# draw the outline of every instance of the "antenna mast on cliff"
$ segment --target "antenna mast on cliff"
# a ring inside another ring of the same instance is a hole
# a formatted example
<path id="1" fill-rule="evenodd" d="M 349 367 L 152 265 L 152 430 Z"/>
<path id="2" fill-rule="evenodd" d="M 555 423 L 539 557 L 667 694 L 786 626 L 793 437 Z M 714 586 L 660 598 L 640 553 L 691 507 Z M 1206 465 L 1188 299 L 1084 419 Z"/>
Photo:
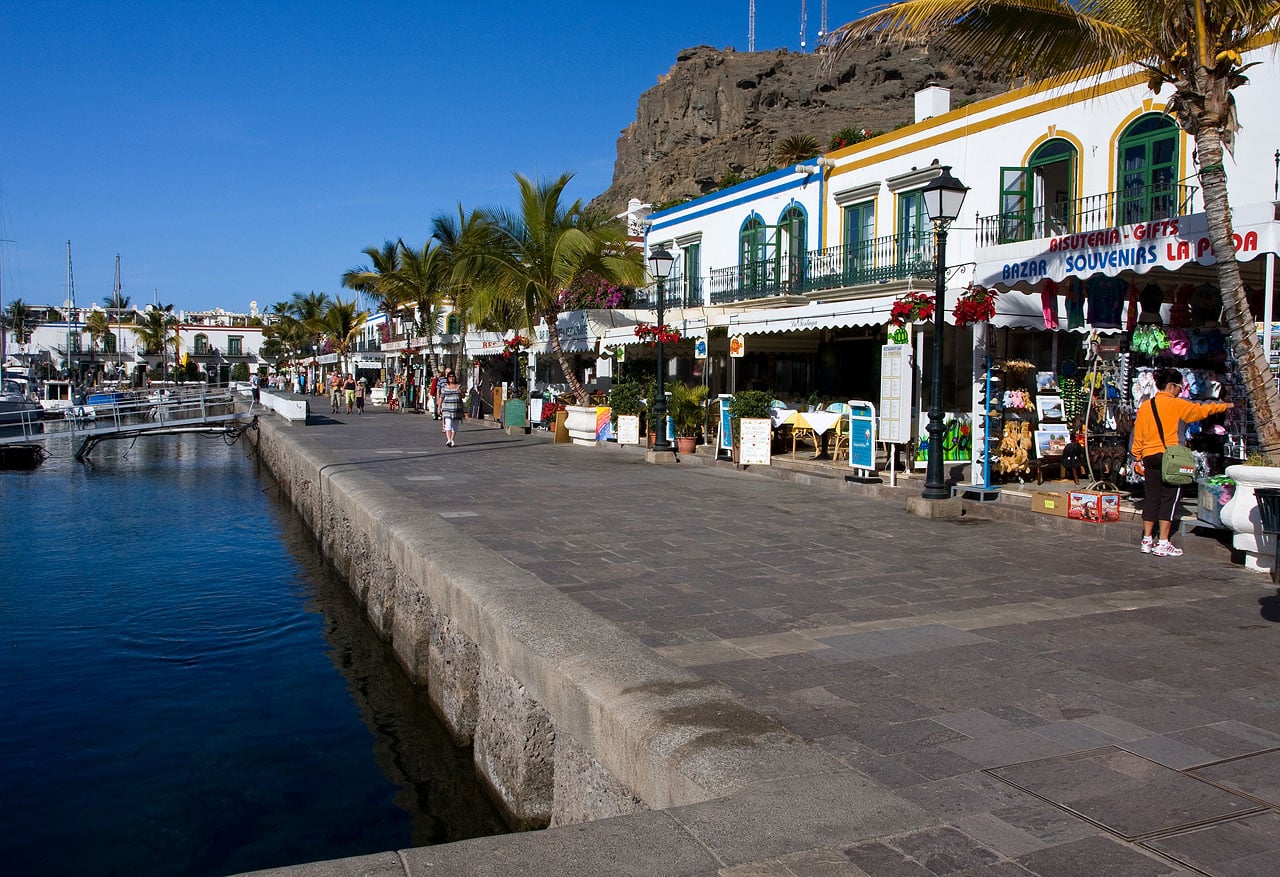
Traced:
<path id="1" fill-rule="evenodd" d="M 822 0 L 821 5 L 821 18 L 817 41 L 816 45 L 816 49 L 822 49 L 828 36 L 827 0 Z"/>
<path id="2" fill-rule="evenodd" d="M 802 52 L 806 49 L 806 20 L 807 16 L 806 5 L 806 0 L 801 0 L 800 9 L 800 48 Z"/>
<path id="3" fill-rule="evenodd" d="M 748 52 L 755 52 L 755 0 L 749 0 L 748 46 Z"/>

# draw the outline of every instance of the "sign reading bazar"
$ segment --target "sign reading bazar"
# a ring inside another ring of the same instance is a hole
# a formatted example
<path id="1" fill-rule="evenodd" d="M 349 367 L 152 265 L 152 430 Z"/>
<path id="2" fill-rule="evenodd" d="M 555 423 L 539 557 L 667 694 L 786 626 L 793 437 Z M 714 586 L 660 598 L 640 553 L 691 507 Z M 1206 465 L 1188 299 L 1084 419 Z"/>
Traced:
<path id="1" fill-rule="evenodd" d="M 1216 262 L 1204 213 L 996 246 L 980 250 L 975 283 L 990 286 L 1034 285 L 1044 280 L 1061 281 L 1070 276 L 1086 278 L 1095 274 L 1114 276 L 1126 271 L 1144 273 L 1156 267 L 1174 271 L 1191 262 L 1209 266 Z M 1249 261 L 1260 253 L 1276 251 L 1276 229 L 1269 210 L 1252 218 L 1246 209 L 1237 215 L 1234 237 L 1238 261 Z"/>

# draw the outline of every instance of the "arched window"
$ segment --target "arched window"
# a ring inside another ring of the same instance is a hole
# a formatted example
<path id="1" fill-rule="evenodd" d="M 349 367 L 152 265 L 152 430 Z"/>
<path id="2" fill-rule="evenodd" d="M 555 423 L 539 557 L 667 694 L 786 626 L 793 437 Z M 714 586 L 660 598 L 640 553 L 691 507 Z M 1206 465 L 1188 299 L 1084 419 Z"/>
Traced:
<path id="1" fill-rule="evenodd" d="M 1073 202 L 1078 161 L 1077 150 L 1067 139 L 1056 137 L 1046 141 L 1034 151 L 1026 167 L 1001 167 L 1001 207 L 1000 242 L 1011 242 L 1062 234 L 1073 230 Z"/>
<path id="2" fill-rule="evenodd" d="M 1119 179 L 1117 183 L 1119 198 L 1117 224 L 1127 225 L 1177 216 L 1182 205 L 1178 193 L 1178 176 L 1180 129 L 1171 118 L 1161 113 L 1148 113 L 1137 119 L 1124 130 L 1119 141 Z"/>
<path id="3" fill-rule="evenodd" d="M 739 267 L 742 278 L 742 285 L 746 288 L 752 288 L 764 281 L 768 274 L 766 243 L 766 229 L 762 219 L 756 214 L 752 214 L 741 226 L 739 238 Z"/>
<path id="4" fill-rule="evenodd" d="M 194 355 L 201 355 L 207 354 L 209 350 L 209 343 L 207 335 L 203 334 L 196 334 L 194 341 Z"/>
<path id="5" fill-rule="evenodd" d="M 456 335 L 461 333 L 461 325 L 459 316 L 455 313 L 450 313 L 446 319 L 446 334 Z"/>
<path id="6" fill-rule="evenodd" d="M 807 216 L 799 204 L 793 203 L 784 210 L 779 219 L 777 244 L 778 274 L 783 281 L 801 282 L 806 274 L 805 268 L 807 247 Z"/>

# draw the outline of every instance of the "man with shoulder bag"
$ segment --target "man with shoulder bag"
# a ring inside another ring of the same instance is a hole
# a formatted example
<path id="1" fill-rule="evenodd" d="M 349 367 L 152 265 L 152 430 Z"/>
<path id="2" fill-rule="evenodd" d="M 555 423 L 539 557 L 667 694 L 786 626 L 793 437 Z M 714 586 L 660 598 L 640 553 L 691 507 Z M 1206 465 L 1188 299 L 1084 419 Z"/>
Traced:
<path id="1" fill-rule="evenodd" d="M 1189 451 L 1179 443 L 1179 424 L 1198 421 L 1233 408 L 1232 402 L 1193 402 L 1179 396 L 1183 383 L 1182 374 L 1177 369 L 1161 368 L 1154 371 L 1157 395 L 1139 407 L 1134 422 L 1131 451 L 1141 464 L 1145 485 L 1145 497 L 1143 503 L 1143 535 L 1140 551 L 1162 557 L 1182 556 L 1183 551 L 1170 543 L 1172 525 L 1183 487 L 1194 482 L 1194 464 Z"/>

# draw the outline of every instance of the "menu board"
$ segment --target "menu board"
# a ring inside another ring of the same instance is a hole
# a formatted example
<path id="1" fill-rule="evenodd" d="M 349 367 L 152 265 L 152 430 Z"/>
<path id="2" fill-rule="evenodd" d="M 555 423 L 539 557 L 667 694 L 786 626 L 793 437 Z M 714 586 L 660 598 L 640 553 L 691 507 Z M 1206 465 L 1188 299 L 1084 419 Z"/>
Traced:
<path id="1" fill-rule="evenodd" d="M 913 384 L 910 344 L 888 344 L 882 347 L 881 366 L 880 432 L 879 439 L 887 443 L 905 444 L 913 441 L 912 410 L 912 392 Z"/>
<path id="2" fill-rule="evenodd" d="M 617 444 L 637 445 L 640 443 L 639 434 L 639 417 L 635 415 L 619 415 L 617 419 Z"/>
<path id="3" fill-rule="evenodd" d="M 770 465 L 772 433 L 772 421 L 767 418 L 742 418 L 740 422 L 739 465 Z"/>

